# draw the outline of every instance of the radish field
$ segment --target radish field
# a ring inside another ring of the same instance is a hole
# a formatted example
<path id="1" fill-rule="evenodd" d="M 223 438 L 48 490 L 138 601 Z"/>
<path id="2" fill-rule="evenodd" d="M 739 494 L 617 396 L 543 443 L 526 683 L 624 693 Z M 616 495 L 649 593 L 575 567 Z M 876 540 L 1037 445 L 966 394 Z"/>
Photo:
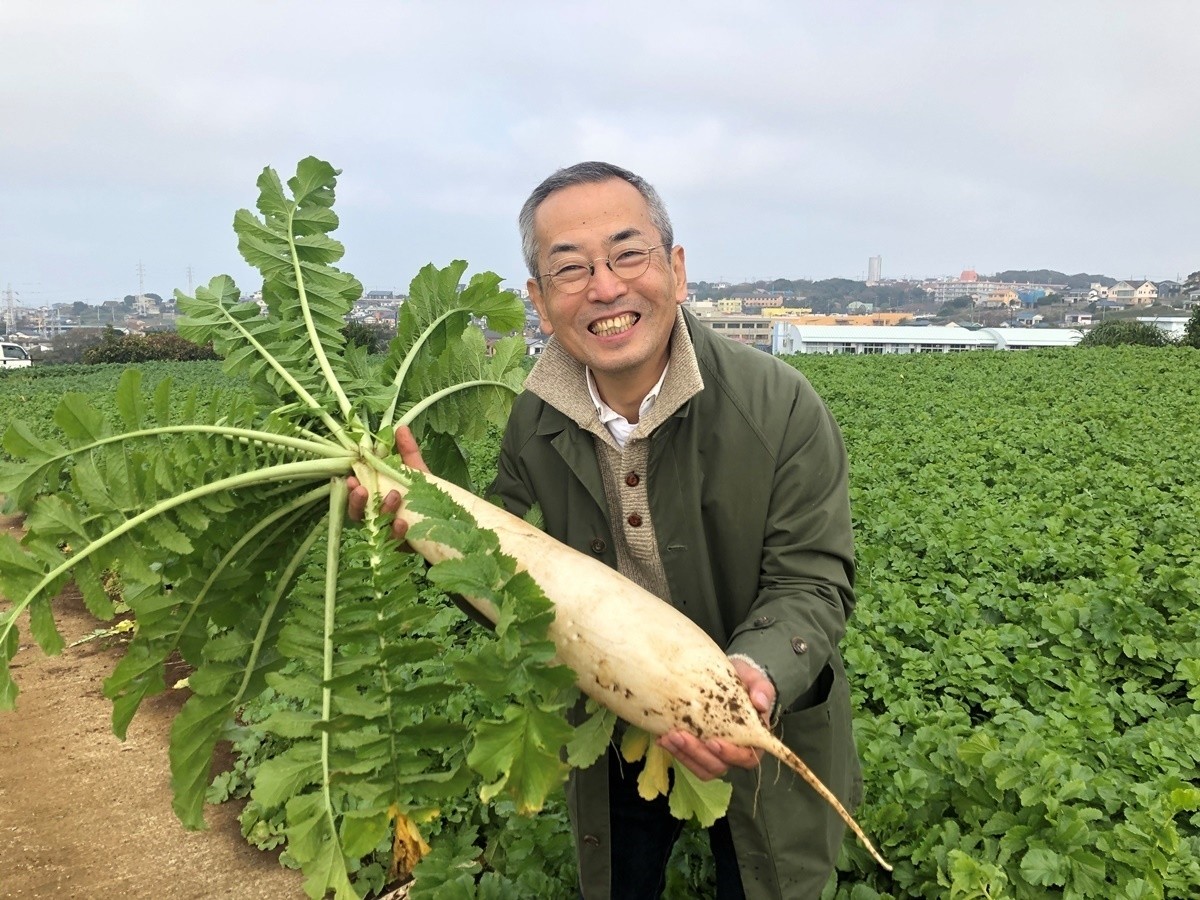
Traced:
<path id="1" fill-rule="evenodd" d="M 798 357 L 788 360 L 807 375 L 841 423 L 851 457 L 858 564 L 858 606 L 843 648 L 852 687 L 867 795 L 856 816 L 896 870 L 887 874 L 850 838 L 829 898 L 1183 898 L 1200 896 L 1200 502 L 1200 405 L 1195 401 L 1200 352 L 1176 348 L 1074 348 L 1036 353 L 975 352 L 950 355 Z M 464 795 L 426 835 L 437 857 L 473 860 L 479 888 L 455 887 L 463 897 L 573 896 L 570 843 L 560 802 L 530 821 Z M 54 433 L 53 413 L 63 393 L 81 392 L 117 420 L 113 397 L 121 366 L 38 368 L 0 375 L 0 433 L 16 418 L 40 435 Z M 271 710 L 247 710 L 238 766 L 209 792 L 212 799 L 245 795 L 259 759 L 279 740 L 254 728 Z M 706 844 L 690 829 L 672 865 L 668 895 L 679 899 L 713 895 Z M 145 389 L 164 376 L 205 398 L 219 390 L 238 392 L 213 362 L 143 365 Z M 277 842 L 280 815 L 252 802 L 242 820 L 249 839 L 267 848 Z M 494 442 L 478 448 L 476 464 L 486 467 Z"/>

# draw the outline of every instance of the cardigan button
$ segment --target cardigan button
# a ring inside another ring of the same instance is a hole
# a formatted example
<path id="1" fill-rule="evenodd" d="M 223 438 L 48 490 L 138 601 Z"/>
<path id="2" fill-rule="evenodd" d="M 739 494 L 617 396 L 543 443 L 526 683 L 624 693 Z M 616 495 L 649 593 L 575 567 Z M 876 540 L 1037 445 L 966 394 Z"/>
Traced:
<path id="1" fill-rule="evenodd" d="M 640 482 L 640 478 L 636 472 L 631 472 L 626 476 L 625 481 L 626 485 L 630 487 L 636 487 Z"/>
<path id="2" fill-rule="evenodd" d="M 643 521 L 639 514 L 633 514 L 628 517 L 627 521 L 630 526 L 636 528 L 641 526 Z"/>
<path id="3" fill-rule="evenodd" d="M 583 843 L 591 847 L 599 847 L 601 843 L 599 836 L 588 834 L 583 836 Z"/>
<path id="4" fill-rule="evenodd" d="M 753 626 L 760 628 L 769 626 L 775 621 L 772 617 L 763 615 L 757 618 L 752 622 Z"/>
<path id="5" fill-rule="evenodd" d="M 808 650 L 808 646 L 805 640 L 798 637 L 793 637 L 791 644 L 792 648 L 796 654 L 805 654 Z"/>
<path id="6" fill-rule="evenodd" d="M 602 539 L 596 538 L 591 541 L 590 548 L 593 553 L 600 554 L 606 551 L 606 543 Z"/>

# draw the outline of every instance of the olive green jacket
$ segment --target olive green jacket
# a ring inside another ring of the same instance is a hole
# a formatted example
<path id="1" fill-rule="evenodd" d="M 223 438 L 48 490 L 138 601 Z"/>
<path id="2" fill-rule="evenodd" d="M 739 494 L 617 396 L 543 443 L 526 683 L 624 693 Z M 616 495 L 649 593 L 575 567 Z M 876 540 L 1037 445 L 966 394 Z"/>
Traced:
<path id="1" fill-rule="evenodd" d="M 644 481 L 658 548 L 674 604 L 730 653 L 744 654 L 766 669 L 778 687 L 781 737 L 849 808 L 861 800 L 861 776 L 852 732 L 848 690 L 838 646 L 854 604 L 854 557 L 848 494 L 848 462 L 837 424 L 806 380 L 794 369 L 764 353 L 721 337 L 680 309 L 672 342 L 672 369 L 690 362 L 691 347 L 703 386 L 651 433 Z M 515 403 L 503 441 L 494 493 L 515 515 L 539 504 L 547 532 L 567 545 L 617 566 L 594 435 L 528 388 L 585 378 L 582 366 L 551 346 Z M 770 758 L 758 771 L 732 770 L 734 793 L 728 814 L 747 900 L 816 898 L 834 863 L 845 827 L 818 794 Z M 608 899 L 611 843 L 607 804 L 607 768 L 603 759 L 592 768 L 574 772 L 567 788 L 585 900 Z"/>

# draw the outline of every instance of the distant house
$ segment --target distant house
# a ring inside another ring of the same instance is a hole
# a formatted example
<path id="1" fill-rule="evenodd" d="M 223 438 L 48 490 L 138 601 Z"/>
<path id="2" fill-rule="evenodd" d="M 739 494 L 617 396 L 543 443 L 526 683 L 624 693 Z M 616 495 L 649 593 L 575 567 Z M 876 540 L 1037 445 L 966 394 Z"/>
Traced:
<path id="1" fill-rule="evenodd" d="M 1094 307 L 1095 312 L 1105 312 L 1120 311 L 1126 309 L 1129 303 L 1111 299 L 1106 300 L 1099 300 L 1095 302 Z"/>
<path id="2" fill-rule="evenodd" d="M 1013 322 L 1020 327 L 1032 327 L 1037 325 L 1044 321 L 1044 316 L 1040 313 L 1032 311 L 1025 311 L 1016 315 Z"/>
<path id="3" fill-rule="evenodd" d="M 1092 313 L 1088 312 L 1074 312 L 1065 314 L 1065 324 L 1069 326 L 1073 325 L 1080 326 L 1091 326 L 1094 322 L 1094 317 Z"/>
<path id="4" fill-rule="evenodd" d="M 1136 305 L 1151 305 L 1158 301 L 1159 295 L 1158 287 L 1153 281 L 1143 281 L 1136 289 L 1134 295 L 1134 301 Z"/>
<path id="5" fill-rule="evenodd" d="M 1107 289 L 1106 299 L 1118 302 L 1123 302 L 1127 305 L 1133 302 L 1136 289 L 1134 285 L 1126 281 L 1119 281 Z"/>
<path id="6" fill-rule="evenodd" d="M 1182 291 L 1182 287 L 1181 283 L 1171 280 L 1165 280 L 1156 283 L 1159 298 L 1171 297 L 1179 295 Z"/>
<path id="7" fill-rule="evenodd" d="M 1029 308 L 1036 307 L 1039 300 L 1049 295 L 1045 289 L 1035 289 L 1021 290 L 1017 292 L 1022 308 Z"/>
<path id="8" fill-rule="evenodd" d="M 1017 293 L 1011 289 L 1001 289 L 993 292 L 987 297 L 980 300 L 979 306 L 987 308 L 1011 308 L 1019 306 L 1021 302 Z"/>

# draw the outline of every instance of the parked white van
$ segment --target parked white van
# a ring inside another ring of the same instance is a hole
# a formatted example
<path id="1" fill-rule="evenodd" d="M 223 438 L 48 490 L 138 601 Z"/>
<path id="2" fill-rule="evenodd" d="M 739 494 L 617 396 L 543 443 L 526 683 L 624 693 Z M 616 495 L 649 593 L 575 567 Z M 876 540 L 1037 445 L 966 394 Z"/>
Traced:
<path id="1" fill-rule="evenodd" d="M 15 343 L 0 342 L 0 367 L 5 369 L 29 367 L 32 363 L 28 354 L 25 349 Z"/>

